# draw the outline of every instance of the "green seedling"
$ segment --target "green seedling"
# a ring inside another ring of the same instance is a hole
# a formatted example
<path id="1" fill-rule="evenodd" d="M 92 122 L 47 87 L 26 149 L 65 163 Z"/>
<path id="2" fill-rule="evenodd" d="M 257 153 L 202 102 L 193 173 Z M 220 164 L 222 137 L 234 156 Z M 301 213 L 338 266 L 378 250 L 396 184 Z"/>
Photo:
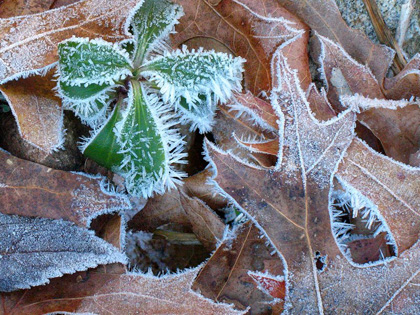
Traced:
<path id="1" fill-rule="evenodd" d="M 128 192 L 133 195 L 149 197 L 156 193 L 162 193 L 178 184 L 184 175 L 173 166 L 178 163 L 184 163 L 183 141 L 175 127 L 178 123 L 190 123 L 192 131 L 196 129 L 203 133 L 211 130 L 217 102 L 227 102 L 233 91 L 241 89 L 243 59 L 212 51 L 188 51 L 185 46 L 180 50 L 171 50 L 168 44 L 169 36 L 183 13 L 181 7 L 166 0 L 145 0 L 133 13 L 128 20 L 126 28 L 132 35 L 132 39 L 112 44 L 101 39 L 71 38 L 59 44 L 58 87 L 58 91 L 63 100 L 64 108 L 71 110 L 85 123 L 93 128 L 91 136 L 83 141 L 80 148 L 86 156 L 124 177 Z"/>

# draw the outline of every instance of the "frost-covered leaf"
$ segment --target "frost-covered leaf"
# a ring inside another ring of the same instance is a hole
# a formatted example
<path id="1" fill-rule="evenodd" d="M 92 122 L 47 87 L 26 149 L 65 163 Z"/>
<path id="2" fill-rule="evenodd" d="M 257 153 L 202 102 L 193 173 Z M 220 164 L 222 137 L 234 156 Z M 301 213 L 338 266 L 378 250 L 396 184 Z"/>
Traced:
<path id="1" fill-rule="evenodd" d="M 149 197 L 154 193 L 163 193 L 169 188 L 173 188 L 183 174 L 174 168 L 173 163 L 181 163 L 185 156 L 182 152 L 183 142 L 175 129 L 171 129 L 175 123 L 168 107 L 160 102 L 156 95 L 146 93 L 142 84 L 135 80 L 131 80 L 127 108 L 122 114 L 122 118 L 116 125 L 117 138 L 121 148 L 120 152 L 124 158 L 121 164 L 113 167 L 125 177 L 127 190 L 133 195 Z"/>
<path id="2" fill-rule="evenodd" d="M 4 94 L 15 117 L 21 137 L 28 142 L 33 145 L 48 153 L 62 146 L 64 142 L 63 127 L 63 113 L 60 99 L 55 94 L 53 90 L 56 82 L 52 81 L 54 72 L 50 71 L 45 77 L 39 76 L 32 76 L 28 78 L 17 81 L 11 81 L 0 86 L 0 91 Z"/>
<path id="3" fill-rule="evenodd" d="M 153 59 L 142 66 L 144 70 L 143 74 L 158 85 L 164 101 L 175 105 L 178 109 L 181 105 L 181 98 L 184 98 L 189 108 L 194 108 L 197 116 L 197 106 L 209 106 L 220 101 L 224 103 L 231 97 L 232 91 L 239 91 L 241 87 L 243 59 L 233 57 L 224 53 L 217 53 L 210 51 L 188 51 L 184 45 L 182 52 L 178 50 Z"/>
<path id="4" fill-rule="evenodd" d="M 135 41 L 136 42 L 133 60 L 136 65 L 141 65 L 150 53 L 155 50 L 161 50 L 165 48 L 165 43 L 178 20 L 183 14 L 182 8 L 178 5 L 166 0 L 145 0 L 139 9 L 135 13 L 131 19 L 131 26 Z"/>
<path id="5" fill-rule="evenodd" d="M 245 314 L 237 311 L 230 305 L 214 303 L 189 289 L 200 268 L 194 268 L 179 274 L 157 277 L 147 274 L 131 274 L 105 273 L 98 271 L 93 271 L 66 276 L 61 279 L 52 280 L 50 284 L 40 288 L 35 288 L 23 294 L 19 292 L 4 296 L 4 303 L 0 305 L 0 310 L 9 315 L 26 314 L 38 315 L 57 312 L 70 312 L 96 314 L 110 313 L 115 314 L 163 314 L 196 315 L 198 309 L 200 314 L 207 315 L 219 314 L 228 315 Z"/>
<path id="6" fill-rule="evenodd" d="M 121 102 L 116 104 L 116 105 L 112 113 L 102 127 L 93 133 L 90 139 L 86 139 L 86 142 L 81 147 L 82 153 L 93 160 L 100 165 L 110 169 L 117 168 L 122 162 L 124 158 L 123 154 L 118 152 L 121 152 L 121 147 L 117 139 L 114 129 L 117 122 L 122 119 L 121 108 Z"/>
<path id="7" fill-rule="evenodd" d="M 320 61 L 322 66 L 321 69 L 328 85 L 328 95 L 329 99 L 337 110 L 342 105 L 339 101 L 339 96 L 347 96 L 355 94 L 359 94 L 367 98 L 378 99 L 377 103 L 381 103 L 380 99 L 385 99 L 380 83 L 375 78 L 369 68 L 357 62 L 348 55 L 341 47 L 324 37 L 318 36 L 321 47 Z M 380 140 L 387 155 L 408 164 L 410 154 L 418 150 L 419 136 L 418 128 L 413 126 L 420 124 L 420 107 L 400 108 L 390 109 L 386 108 L 387 101 L 383 101 L 384 105 L 366 109 L 358 115 L 358 119 L 372 131 L 376 137 Z M 364 99 L 359 100 L 355 99 L 357 107 Z M 346 106 L 353 106 L 348 101 Z"/>
<path id="8" fill-rule="evenodd" d="M 229 151 L 252 164 L 261 164 L 267 166 L 275 165 L 276 157 L 269 156 L 265 153 L 261 154 L 257 151 L 251 154 L 249 150 L 239 143 L 242 142 L 262 143 L 274 139 L 278 144 L 277 132 L 276 134 L 277 125 L 277 116 L 269 103 L 258 98 L 249 92 L 245 94 L 239 93 L 235 93 L 235 98 L 233 103 L 219 106 L 215 120 L 215 125 L 212 132 L 216 143 L 224 150 Z"/>
<path id="9" fill-rule="evenodd" d="M 211 96 L 209 97 L 203 94 L 198 94 L 198 98 L 190 103 L 187 102 L 184 96 L 180 98 L 179 106 L 177 108 L 180 118 L 180 124 L 190 124 L 190 132 L 198 129 L 200 133 L 205 133 L 211 131 L 214 123 L 214 118 L 217 104 L 213 103 L 209 104 L 209 99 L 214 98 Z"/>
<path id="10" fill-rule="evenodd" d="M 388 227 L 396 241 L 399 251 L 402 252 L 418 241 L 420 237 L 420 185 L 418 180 L 420 177 L 420 168 L 411 167 L 394 161 L 380 154 L 375 152 L 360 140 L 355 139 L 350 146 L 345 157 L 341 163 L 336 176 L 342 181 L 354 188 L 372 201 L 378 208 L 380 213 L 384 218 Z"/>
<path id="11" fill-rule="evenodd" d="M 64 274 L 84 270 L 103 264 L 119 262 L 125 262 L 125 256 L 109 244 L 94 235 L 94 233 L 68 222 L 41 218 L 30 218 L 0 214 L 1 237 L 0 248 L 0 291 L 7 292 L 48 283 L 50 278 L 58 277 Z"/>
<path id="12" fill-rule="evenodd" d="M 65 219 L 73 222 L 80 226 L 89 226 L 91 220 L 101 214 L 114 212 L 124 209 L 130 208 L 130 204 L 126 197 L 116 193 L 109 189 L 104 179 L 99 176 L 90 176 L 80 173 L 73 173 L 55 170 L 38 164 L 16 158 L 7 153 L 0 151 L 1 168 L 0 193 L 1 212 L 5 214 L 15 214 L 25 216 L 36 216 L 55 219 Z"/>
<path id="13" fill-rule="evenodd" d="M 368 65 L 376 79 L 380 82 L 384 79 L 394 56 L 394 52 L 388 47 L 384 45 L 375 45 L 362 33 L 349 27 L 342 18 L 337 6 L 334 0 L 278 0 L 279 4 L 306 23 L 312 30 L 336 43 L 340 44 L 349 55 L 360 63 Z"/>
<path id="14" fill-rule="evenodd" d="M 124 1 L 84 0 L 72 5 L 38 14 L 12 18 L 2 20 L 0 24 L 0 84 L 9 81 L 13 78 L 24 76 L 33 71 L 45 68 L 58 60 L 57 45 L 64 40 L 72 36 L 94 38 L 100 37 L 107 41 L 116 42 L 130 37 L 125 23 L 128 16 L 139 1 L 135 0 Z"/>
<path id="15" fill-rule="evenodd" d="M 388 98 L 396 100 L 399 99 L 410 99 L 414 97 L 420 97 L 420 55 L 416 54 L 410 61 L 402 71 L 397 75 L 391 78 L 385 78 L 384 85 L 385 89 L 385 93 Z"/>
<path id="16" fill-rule="evenodd" d="M 166 224 L 176 224 L 189 229 L 195 234 L 200 242 L 210 251 L 215 250 L 217 242 L 222 241 L 225 226 L 219 217 L 203 202 L 199 199 L 193 196 L 186 196 L 183 186 L 177 186 L 177 188 L 163 194 L 150 198 L 144 208 L 128 222 L 129 229 L 151 232 Z M 193 176 L 190 180 L 196 181 Z"/>
<path id="17" fill-rule="evenodd" d="M 74 86 L 67 84 L 63 81 L 59 81 L 58 90 L 63 102 L 63 108 L 66 109 L 71 110 L 85 123 L 94 128 L 98 126 L 106 116 L 106 112 L 109 99 L 112 99 L 109 94 L 114 94 L 116 86 L 105 84 L 100 85 L 98 84 L 91 84 L 79 86 Z"/>
<path id="18" fill-rule="evenodd" d="M 59 61 L 58 66 L 59 80 L 70 86 L 84 86 L 92 84 L 101 85 L 111 85 L 131 74 L 131 63 L 128 54 L 119 48 L 118 44 L 114 44 L 98 39 L 90 40 L 86 38 L 72 38 L 59 44 L 58 49 Z"/>
<path id="19" fill-rule="evenodd" d="M 275 314 L 280 314 L 283 308 L 285 293 L 285 282 L 283 276 L 283 263 L 278 254 L 271 246 L 255 226 L 249 222 L 232 232 L 223 243 L 218 247 L 216 251 L 205 265 L 194 282 L 193 288 L 205 296 L 218 302 L 233 303 L 237 309 L 244 310 L 250 307 L 251 314 L 265 314 L 271 312 Z M 271 285 L 266 282 L 272 280 Z"/>
<path id="20" fill-rule="evenodd" d="M 34 0 L 5 0 L 0 3 L 0 18 L 5 18 L 17 16 L 24 15 L 39 13 L 43 12 L 51 8 L 55 0 L 48 0 L 44 1 Z"/>
<path id="21" fill-rule="evenodd" d="M 319 122 L 314 119 L 298 83 L 296 75 L 291 71 L 280 52 L 273 63 L 276 81 L 272 103 L 280 118 L 280 133 L 279 162 L 275 168 L 252 167 L 243 163 L 235 156 L 208 145 L 209 155 L 217 169 L 216 182 L 232 200 L 258 224 L 275 247 L 282 255 L 286 264 L 287 285 L 286 308 L 301 313 L 327 313 L 336 312 L 338 306 L 343 313 L 359 313 L 367 311 L 371 313 L 392 312 L 395 298 L 409 287 L 420 271 L 419 250 L 419 241 L 383 266 L 380 262 L 362 267 L 352 262 L 348 254 L 337 246 L 336 235 L 332 233 L 339 227 L 335 224 L 331 226 L 334 212 L 330 209 L 329 202 L 332 191 L 330 185 L 339 163 L 353 138 L 354 116 L 351 112 L 344 112 L 337 117 L 325 122 Z M 401 201 L 405 198 L 396 198 L 383 186 L 373 191 L 387 193 L 390 199 L 384 201 L 384 207 L 398 207 L 391 209 L 396 216 L 407 211 Z M 405 309 L 420 310 L 415 300 L 419 295 L 414 290 L 407 292 Z M 420 228 L 418 224 L 408 227 L 412 221 L 406 222 L 401 224 L 411 232 L 412 240 L 417 236 Z M 418 194 L 410 197 L 414 204 L 418 204 Z M 379 172 L 387 172 L 386 167 L 381 167 Z M 419 186 L 414 181 L 414 192 Z M 393 229 L 391 233 L 398 235 L 397 230 Z M 411 211 L 411 218 L 418 216 Z M 367 197 L 363 197 L 367 202 L 372 203 Z"/>
<path id="22" fill-rule="evenodd" d="M 269 91 L 271 87 L 271 72 L 270 67 L 271 57 L 278 46 L 284 44 L 288 46 L 284 53 L 294 68 L 299 70 L 298 75 L 302 83 L 303 88 L 306 89 L 310 82 L 309 63 L 308 55 L 306 50 L 308 38 L 308 27 L 280 5 L 277 0 L 256 1 L 252 0 L 241 1 L 231 0 L 214 1 L 196 0 L 179 0 L 173 1 L 181 5 L 186 14 L 180 19 L 180 23 L 176 26 L 177 33 L 170 36 L 174 47 L 178 47 L 193 38 L 211 38 L 217 40 L 235 55 L 248 60 L 244 65 L 244 84 L 246 88 L 256 95 L 263 91 Z"/>
<path id="23" fill-rule="evenodd" d="M 3 83 L 17 77 L 25 77 L 32 72 L 44 74 L 47 68 L 58 60 L 57 49 L 58 43 L 74 35 L 82 37 L 95 38 L 99 35 L 106 40 L 115 42 L 130 36 L 125 29 L 125 20 L 129 13 L 140 0 L 121 1 L 85 0 L 70 6 L 46 12 L 40 12 L 52 1 L 24 1 L 26 6 L 20 7 L 21 1 L 14 1 L 13 5 L 19 5 L 19 10 L 24 9 L 24 14 L 39 13 L 25 16 L 2 19 L 0 23 L 0 82 Z M 21 136 L 30 143 L 49 153 L 62 145 L 62 115 L 60 102 L 53 92 L 43 88 L 51 85 L 51 77 L 45 78 L 36 76 L 26 80 L 12 81 L 0 88 L 8 99 L 21 131 Z M 55 1 L 54 6 L 71 3 L 73 1 Z M 0 16 L 8 12 L 0 10 Z M 33 109 L 34 103 L 37 109 Z"/>

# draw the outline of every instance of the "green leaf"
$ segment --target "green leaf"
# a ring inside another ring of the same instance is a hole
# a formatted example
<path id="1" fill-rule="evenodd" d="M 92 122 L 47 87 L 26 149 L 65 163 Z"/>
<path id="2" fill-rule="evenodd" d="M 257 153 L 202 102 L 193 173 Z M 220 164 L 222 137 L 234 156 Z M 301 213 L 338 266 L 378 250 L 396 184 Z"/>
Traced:
<path id="1" fill-rule="evenodd" d="M 101 85 L 107 84 L 111 85 L 131 74 L 132 67 L 127 53 L 116 44 L 112 44 L 99 39 L 91 40 L 83 38 L 73 38 L 59 44 L 58 48 L 59 60 L 59 69 L 60 81 L 72 86 L 77 86 L 94 84 Z"/>
<path id="2" fill-rule="evenodd" d="M 164 101 L 175 105 L 178 109 L 182 97 L 185 99 L 190 109 L 196 107 L 196 104 L 201 104 L 200 95 L 204 95 L 208 101 L 209 107 L 214 104 L 220 101 L 225 102 L 231 97 L 232 91 L 241 89 L 243 59 L 223 53 L 216 53 L 213 51 L 203 52 L 202 50 L 189 52 L 184 47 L 182 51 L 179 50 L 154 59 L 142 66 L 142 74 L 157 85 L 160 89 Z"/>
<path id="3" fill-rule="evenodd" d="M 93 137 L 84 144 L 81 148 L 82 153 L 104 167 L 116 171 L 118 170 L 124 158 L 124 156 L 120 153 L 121 148 L 117 140 L 117 137 L 114 132 L 115 125 L 121 118 L 121 101 L 115 107 L 113 112 L 105 123 L 102 128 L 97 131 Z"/>
<path id="4" fill-rule="evenodd" d="M 134 37 L 137 44 L 135 54 L 134 63 L 137 67 L 141 65 L 150 52 L 157 48 L 159 49 L 160 47 L 174 27 L 174 25 L 178 23 L 178 19 L 183 15 L 182 7 L 167 0 L 145 0 L 139 9 L 135 13 L 131 21 L 131 26 Z"/>
<path id="5" fill-rule="evenodd" d="M 97 128 L 98 123 L 102 122 L 106 115 L 107 103 L 110 99 L 115 98 L 116 94 L 115 90 L 117 86 L 104 84 L 103 85 L 93 84 L 78 86 L 72 86 L 60 80 L 59 79 L 58 87 L 58 91 L 63 101 L 63 108 L 66 109 L 71 110 L 87 124 L 94 128 Z"/>
<path id="6" fill-rule="evenodd" d="M 209 101 L 205 95 L 200 94 L 198 95 L 199 101 L 194 101 L 194 106 L 190 107 L 185 98 L 181 96 L 180 102 L 180 106 L 177 107 L 177 111 L 180 115 L 180 124 L 190 124 L 190 130 L 193 131 L 197 129 L 202 133 L 205 133 L 211 131 L 213 125 L 216 108 L 216 104 L 209 104 Z"/>
<path id="7" fill-rule="evenodd" d="M 131 79 L 131 86 L 128 107 L 124 113 L 121 121 L 117 126 L 117 130 L 121 147 L 121 153 L 125 156 L 120 169 L 120 173 L 125 177 L 127 190 L 134 195 L 140 195 L 144 197 L 150 197 L 154 192 L 162 193 L 169 188 L 174 187 L 174 183 L 182 174 L 173 170 L 170 164 L 173 162 L 179 162 L 185 155 L 181 153 L 182 147 L 182 141 L 173 130 L 168 129 L 175 123 L 170 123 L 165 116 L 169 110 L 157 102 L 159 98 L 145 94 L 143 86 L 137 81 Z"/>

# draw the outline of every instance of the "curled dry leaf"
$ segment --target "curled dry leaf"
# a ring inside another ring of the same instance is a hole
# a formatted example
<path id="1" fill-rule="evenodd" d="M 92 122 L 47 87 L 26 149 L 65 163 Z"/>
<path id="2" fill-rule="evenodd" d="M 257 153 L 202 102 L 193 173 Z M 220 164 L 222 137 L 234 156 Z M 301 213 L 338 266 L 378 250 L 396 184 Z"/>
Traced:
<path id="1" fill-rule="evenodd" d="M 45 4 L 28 4 L 26 8 L 33 11 L 24 13 L 39 13 L 18 17 L 13 17 L 0 20 L 0 84 L 9 83 L 0 87 L 0 90 L 7 98 L 19 125 L 21 135 L 24 139 L 47 152 L 57 149 L 62 143 L 62 117 L 61 102 L 51 89 L 55 83 L 51 81 L 52 72 L 48 77 L 36 76 L 25 80 L 13 81 L 13 79 L 24 78 L 32 74 L 45 74 L 48 68 L 54 65 L 58 61 L 57 48 L 58 43 L 73 36 L 95 38 L 100 37 L 108 41 L 115 42 L 129 37 L 125 24 L 127 17 L 140 0 L 121 1 L 85 0 L 59 9 L 41 12 L 41 8 L 46 9 Z"/>
<path id="2" fill-rule="evenodd" d="M 367 98 L 378 99 L 378 104 L 382 98 L 384 105 L 370 108 L 366 107 L 358 116 L 358 119 L 372 131 L 376 137 L 380 140 L 387 155 L 401 162 L 408 163 L 410 155 L 419 149 L 420 137 L 420 133 L 417 128 L 420 124 L 420 106 L 386 108 L 387 104 L 382 86 L 377 80 L 368 67 L 358 63 L 347 54 L 342 48 L 325 37 L 316 36 L 320 46 L 320 61 L 322 70 L 328 86 L 328 97 L 338 112 L 342 107 L 339 97 L 359 94 Z M 406 91 L 412 93 L 409 84 Z M 347 102 L 347 106 L 358 105 Z M 362 99 L 359 103 L 363 103 Z"/>
<path id="3" fill-rule="evenodd" d="M 162 195 L 158 195 L 153 198 L 149 199 L 144 208 L 128 222 L 128 227 L 132 229 L 137 230 L 152 232 L 158 228 L 167 224 L 177 224 L 192 230 L 201 243 L 210 251 L 214 250 L 218 241 L 222 240 L 225 227 L 224 223 L 220 219 L 204 202 L 197 198 L 187 196 L 183 191 L 181 186 Z"/>
<path id="4" fill-rule="evenodd" d="M 119 262 L 125 262 L 125 255 L 121 254 L 118 250 L 103 240 L 95 236 L 92 232 L 65 221 L 40 218 L 28 218 L 17 216 L 12 216 L 0 214 L 0 236 L 1 240 L 0 245 L 0 291 L 7 292 L 47 283 L 48 279 L 61 276 L 65 274 L 88 269 L 103 264 Z"/>
<path id="5" fill-rule="evenodd" d="M 56 170 L 34 163 L 16 158 L 5 152 L 0 150 L 1 177 L 0 182 L 0 202 L 2 206 L 1 212 L 5 214 L 15 214 L 25 216 L 35 216 L 54 219 L 65 219 L 73 222 L 80 226 L 89 226 L 91 220 L 99 215 L 118 211 L 124 209 L 130 208 L 130 204 L 127 198 L 108 189 L 105 179 L 98 176 L 90 176 L 80 173 L 73 173 Z"/>
<path id="6" fill-rule="evenodd" d="M 242 163 L 240 159 L 209 144 L 207 146 L 209 156 L 217 169 L 217 174 L 214 179 L 217 184 L 238 206 L 258 223 L 272 243 L 284 258 L 286 265 L 287 294 L 285 307 L 303 313 L 328 313 L 337 311 L 337 305 L 343 313 L 363 312 L 369 310 L 373 313 L 390 311 L 400 294 L 405 293 L 406 309 L 415 309 L 418 313 L 418 303 L 414 302 L 418 292 L 410 291 L 411 285 L 420 272 L 420 242 L 416 243 L 386 264 L 363 268 L 352 262 L 346 252 L 340 249 L 332 232 L 330 207 L 329 203 L 332 179 L 339 163 L 353 139 L 354 115 L 348 110 L 327 122 L 317 122 L 309 110 L 309 106 L 299 85 L 298 78 L 279 51 L 273 63 L 277 82 L 273 91 L 273 106 L 281 119 L 280 132 L 279 162 L 275 168 L 255 167 Z M 409 227 L 410 223 L 418 220 L 418 214 L 407 210 L 395 193 L 387 191 L 389 200 L 384 200 L 385 204 L 378 210 L 381 214 L 384 207 L 396 206 L 394 216 L 405 215 L 400 224 L 411 233 L 410 242 L 414 240 L 419 231 L 420 225 Z M 364 187 L 362 193 L 368 190 L 372 192 L 384 190 L 384 184 L 378 181 L 375 185 Z M 391 231 L 392 235 L 403 233 L 395 226 Z M 377 169 L 382 177 L 386 177 L 386 168 Z M 401 250 L 411 246 L 403 241 Z M 414 201 L 418 204 L 418 195 L 413 195 Z M 418 187 L 418 183 L 413 182 L 414 187 Z"/>
<path id="7" fill-rule="evenodd" d="M 31 144 L 39 148 L 44 151 L 48 152 L 55 148 L 60 147 L 64 144 L 63 125 L 63 113 L 60 100 L 53 91 L 56 83 L 53 79 L 54 71 L 50 70 L 46 76 L 32 76 L 28 78 L 8 82 L 0 86 L 0 92 L 4 94 L 9 104 L 15 117 L 21 137 Z"/>
<path id="8" fill-rule="evenodd" d="M 420 55 L 416 54 L 412 59 L 400 73 L 394 77 L 385 79 L 384 86 L 386 90 L 385 95 L 390 99 L 410 99 L 413 97 L 420 97 Z"/>
<path id="9" fill-rule="evenodd" d="M 244 314 L 244 312 L 237 311 L 227 304 L 215 303 L 190 290 L 190 288 L 200 268 L 194 268 L 179 274 L 159 277 L 155 277 L 149 274 L 119 274 L 94 271 L 67 276 L 46 286 L 15 294 L 3 295 L 2 311 L 6 314 L 14 315 L 21 314 L 29 314 L 38 315 L 55 312 L 69 312 L 103 314 L 109 313 L 114 314 L 175 314 L 184 315 L 189 314 L 194 315 L 198 312 L 203 315 L 224 314 L 229 315 Z"/>
<path id="10" fill-rule="evenodd" d="M 267 246 L 267 241 L 256 227 L 249 222 L 240 227 L 221 244 L 200 272 L 194 282 L 193 288 L 205 296 L 219 302 L 233 303 L 237 309 L 246 310 L 249 306 L 251 314 L 271 314 L 280 314 L 283 307 L 285 292 L 285 284 L 283 276 L 283 265 L 280 257 Z"/>
<path id="11" fill-rule="evenodd" d="M 326 37 L 342 46 L 347 53 L 360 63 L 368 65 L 375 77 L 379 82 L 383 81 L 387 73 L 389 67 L 394 57 L 394 52 L 389 48 L 383 45 L 375 45 L 362 33 L 347 26 L 342 18 L 339 10 L 334 0 L 277 0 L 281 5 L 303 21 L 313 30 L 322 36 Z"/>
<path id="12" fill-rule="evenodd" d="M 381 213 L 390 229 L 400 252 L 402 252 L 410 247 L 420 239 L 420 232 L 419 228 L 420 224 L 420 184 L 418 180 L 420 177 L 420 168 L 411 167 L 394 161 L 382 155 L 375 152 L 360 140 L 356 138 L 351 144 L 338 168 L 337 177 L 351 186 L 357 189 L 373 202 L 379 208 Z"/>

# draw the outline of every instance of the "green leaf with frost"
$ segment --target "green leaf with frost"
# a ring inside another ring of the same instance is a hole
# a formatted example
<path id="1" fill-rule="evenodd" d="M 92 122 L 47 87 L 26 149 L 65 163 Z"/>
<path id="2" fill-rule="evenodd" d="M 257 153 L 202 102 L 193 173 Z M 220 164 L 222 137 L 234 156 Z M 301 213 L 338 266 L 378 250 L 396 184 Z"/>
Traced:
<path id="1" fill-rule="evenodd" d="M 199 93 L 198 99 L 193 106 L 189 105 L 184 97 L 181 97 L 180 102 L 180 106 L 177 107 L 177 111 L 180 115 L 180 124 L 190 124 L 190 130 L 192 131 L 198 129 L 201 133 L 205 133 L 211 131 L 214 122 L 214 118 L 216 109 L 216 104 L 210 102 L 207 96 Z"/>
<path id="2" fill-rule="evenodd" d="M 81 147 L 82 153 L 104 167 L 113 170 L 118 170 L 124 158 L 124 156 L 120 153 L 121 149 L 116 135 L 114 132 L 116 123 L 122 118 L 121 109 L 121 101 L 115 106 L 114 110 L 102 127 L 89 139 L 84 140 L 86 141 Z"/>
<path id="3" fill-rule="evenodd" d="M 96 127 L 98 123 L 102 120 L 101 117 L 106 115 L 107 105 L 110 99 L 114 99 L 116 96 L 115 90 L 117 86 L 104 84 L 101 85 L 97 84 L 93 84 L 78 86 L 72 86 L 60 80 L 59 79 L 58 88 L 59 94 L 63 100 L 63 108 L 66 109 L 71 110 L 84 122 L 94 128 Z"/>
<path id="4" fill-rule="evenodd" d="M 216 53 L 213 51 L 187 51 L 184 46 L 182 51 L 180 50 L 157 57 L 142 66 L 142 74 L 159 87 L 164 101 L 179 107 L 182 96 L 191 108 L 201 103 L 199 95 L 203 95 L 209 99 L 209 103 L 225 102 L 232 96 L 232 91 L 236 91 L 241 89 L 243 65 L 244 60 L 224 53 Z"/>
<path id="5" fill-rule="evenodd" d="M 159 49 L 168 37 L 169 33 L 173 30 L 174 26 L 178 23 L 178 19 L 183 15 L 182 7 L 167 0 L 145 0 L 140 8 L 134 15 L 131 21 L 131 29 L 136 42 L 134 64 L 138 66 L 141 65 L 150 52 L 156 49 Z"/>
<path id="6" fill-rule="evenodd" d="M 170 121 L 169 108 L 161 103 L 156 96 L 146 95 L 144 88 L 137 80 L 130 80 L 130 89 L 127 107 L 120 122 L 116 126 L 119 141 L 121 148 L 120 152 L 124 157 L 119 172 L 125 177 L 127 190 L 134 195 L 141 195 L 145 197 L 149 197 L 155 192 L 162 193 L 168 188 L 173 187 L 178 178 L 184 175 L 175 171 L 170 164 L 175 163 L 181 163 L 182 159 L 185 155 L 181 153 L 183 145 L 182 141 L 175 131 L 170 129 L 174 123 Z"/>
<path id="7" fill-rule="evenodd" d="M 116 81 L 123 79 L 131 74 L 131 62 L 127 53 L 120 48 L 117 44 L 113 44 L 99 39 L 91 40 L 83 38 L 73 38 L 59 44 L 58 48 L 59 62 L 59 69 L 60 81 L 72 86 L 77 86 L 94 84 L 101 85 L 107 84 L 110 85 L 115 84 Z"/>

